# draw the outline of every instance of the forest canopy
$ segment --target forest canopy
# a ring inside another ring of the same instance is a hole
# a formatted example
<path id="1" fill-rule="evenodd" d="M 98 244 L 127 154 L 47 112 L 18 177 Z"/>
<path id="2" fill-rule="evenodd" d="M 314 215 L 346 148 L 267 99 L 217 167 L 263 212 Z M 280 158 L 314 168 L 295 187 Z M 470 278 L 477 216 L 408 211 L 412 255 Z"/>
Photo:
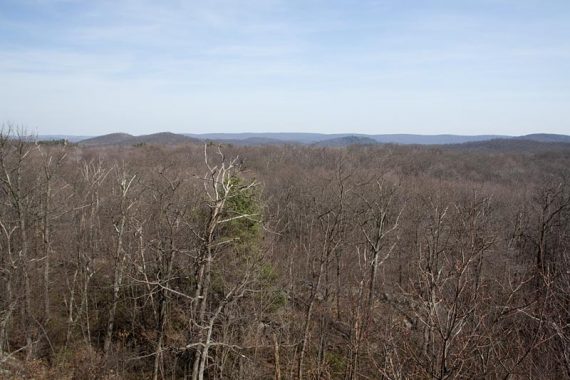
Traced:
<path id="1" fill-rule="evenodd" d="M 289 145 L 261 146 L 204 145 L 194 142 L 176 146 L 144 144 L 129 146 L 84 147 L 66 142 L 42 144 L 2 131 L 0 141 L 0 378 L 137 379 L 141 378 L 242 379 L 570 378 L 570 147 L 562 144 L 551 150 L 547 143 L 526 151 L 524 144 L 510 148 L 474 145 L 462 147 L 386 145 L 335 147 Z"/>

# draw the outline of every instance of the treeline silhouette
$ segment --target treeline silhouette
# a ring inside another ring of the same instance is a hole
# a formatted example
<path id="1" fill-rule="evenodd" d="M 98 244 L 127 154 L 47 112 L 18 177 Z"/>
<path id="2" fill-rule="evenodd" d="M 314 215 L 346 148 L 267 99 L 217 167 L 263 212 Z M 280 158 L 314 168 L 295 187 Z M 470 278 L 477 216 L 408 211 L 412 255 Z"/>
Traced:
<path id="1" fill-rule="evenodd" d="M 5 127 L 0 138 L 0 378 L 77 379 L 458 379 L 570 378 L 570 149 L 535 149 L 530 152 L 494 149 L 381 145 L 340 148 L 289 146 L 243 147 L 217 145 L 85 147 L 69 144 L 38 144 Z"/>

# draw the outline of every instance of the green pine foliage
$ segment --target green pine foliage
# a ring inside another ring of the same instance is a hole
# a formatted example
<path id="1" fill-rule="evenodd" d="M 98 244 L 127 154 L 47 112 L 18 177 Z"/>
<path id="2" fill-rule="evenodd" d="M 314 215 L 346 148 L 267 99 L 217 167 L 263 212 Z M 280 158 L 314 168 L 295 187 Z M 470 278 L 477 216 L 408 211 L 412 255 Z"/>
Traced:
<path id="1" fill-rule="evenodd" d="M 233 246 L 239 254 L 255 257 L 259 254 L 262 237 L 261 229 L 262 217 L 262 209 L 259 189 L 255 186 L 251 186 L 244 184 L 244 180 L 237 176 L 232 176 L 229 180 L 231 185 L 230 189 L 230 193 L 226 202 L 226 210 L 227 214 L 226 218 L 237 218 L 228 222 L 224 227 L 225 231 L 224 235 L 233 241 Z"/>

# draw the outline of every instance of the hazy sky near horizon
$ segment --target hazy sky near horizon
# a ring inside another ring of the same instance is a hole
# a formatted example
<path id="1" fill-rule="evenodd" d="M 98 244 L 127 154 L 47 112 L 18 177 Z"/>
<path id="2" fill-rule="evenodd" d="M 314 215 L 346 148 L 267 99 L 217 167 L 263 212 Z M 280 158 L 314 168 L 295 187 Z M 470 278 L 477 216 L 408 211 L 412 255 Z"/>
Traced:
<path id="1" fill-rule="evenodd" d="M 219 132 L 274 132 L 470 134 L 520 134 L 543 132 L 570 134 L 570 0 L 188 0 L 0 0 L 0 122 L 14 122 L 40 134 L 95 135 L 118 131 L 141 134 L 163 131 L 196 133 Z"/>

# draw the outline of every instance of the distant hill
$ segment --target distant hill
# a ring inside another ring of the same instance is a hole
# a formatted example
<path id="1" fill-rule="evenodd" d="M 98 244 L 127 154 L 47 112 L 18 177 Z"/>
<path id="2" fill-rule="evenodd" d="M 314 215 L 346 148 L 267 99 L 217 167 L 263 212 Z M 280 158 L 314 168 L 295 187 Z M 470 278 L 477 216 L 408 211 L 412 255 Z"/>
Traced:
<path id="1" fill-rule="evenodd" d="M 201 142 L 198 140 L 181 134 L 177 134 L 169 132 L 163 132 L 147 135 L 135 136 L 124 133 L 114 133 L 82 140 L 78 143 L 81 145 L 90 146 L 126 145 L 148 144 L 167 145 L 172 145 L 193 142 Z"/>
<path id="2" fill-rule="evenodd" d="M 566 135 L 554 134 L 528 134 L 530 135 L 519 136 L 514 139 L 521 140 L 525 140 L 541 142 L 549 142 L 566 143 L 570 143 L 570 136 Z"/>
<path id="3" fill-rule="evenodd" d="M 199 142 L 201 141 L 182 134 L 177 134 L 169 132 L 162 132 L 148 135 L 144 135 L 135 137 L 128 142 L 128 144 L 153 144 L 172 145 L 193 142 Z"/>
<path id="4" fill-rule="evenodd" d="M 90 138 L 89 136 L 85 136 L 65 135 L 39 135 L 34 138 L 39 141 L 51 141 L 62 140 L 66 140 L 73 143 L 84 140 Z"/>
<path id="5" fill-rule="evenodd" d="M 339 147 L 355 145 L 374 145 L 379 143 L 372 138 L 368 137 L 350 135 L 352 136 L 339 137 L 320 141 L 313 144 L 314 146 L 331 147 Z"/>
<path id="6" fill-rule="evenodd" d="M 385 134 L 381 135 L 375 135 L 369 136 L 378 142 L 383 143 L 408 144 L 427 145 L 456 144 L 460 143 L 482 141 L 500 138 L 508 138 L 507 136 L 489 135 L 478 135 L 474 136 L 456 135 L 445 134 L 441 135 L 427 135 L 405 134 Z"/>
<path id="7" fill-rule="evenodd" d="M 230 141 L 237 144 L 240 141 L 247 140 L 251 142 L 256 140 L 265 142 L 269 141 L 287 143 L 292 143 L 311 144 L 326 139 L 337 137 L 343 137 L 351 134 L 332 134 L 310 133 L 281 133 L 279 132 L 275 133 L 269 132 L 267 133 L 217 133 L 195 134 L 185 134 L 188 136 L 203 140 L 220 141 Z"/>
<path id="8" fill-rule="evenodd" d="M 94 146 L 113 145 L 120 144 L 131 139 L 135 137 L 129 134 L 123 133 L 112 133 L 110 134 L 104 135 L 85 139 L 78 142 L 82 145 Z"/>
<path id="9" fill-rule="evenodd" d="M 299 144 L 299 142 L 283 140 L 269 138 L 257 137 L 250 137 L 243 139 L 206 139 L 200 140 L 205 142 L 212 141 L 218 143 L 225 144 L 229 144 L 241 146 L 255 146 L 274 145 L 295 144 Z"/>
<path id="10" fill-rule="evenodd" d="M 60 139 L 64 138 L 72 142 L 79 141 L 80 145 L 94 146 L 117 145 L 154 144 L 168 145 L 192 142 L 205 142 L 212 141 L 220 143 L 248 146 L 258 145 L 299 144 L 322 146 L 343 146 L 382 143 L 424 145 L 452 145 L 483 142 L 499 140 L 504 141 L 531 141 L 545 143 L 570 143 L 570 136 L 557 134 L 532 134 L 520 136 L 482 135 L 471 136 L 446 134 L 442 135 L 388 134 L 369 135 L 361 134 L 331 134 L 309 133 L 221 133 L 199 134 L 178 134 L 166 132 L 147 135 L 135 136 L 124 133 L 116 133 L 95 137 L 82 139 L 76 136 L 53 136 L 53 139 Z M 502 143 L 492 143 L 498 146 Z"/>
<path id="11" fill-rule="evenodd" d="M 355 134 L 332 134 L 310 133 L 215 133 L 211 134 L 191 134 L 187 135 L 197 138 L 223 142 L 230 142 L 239 144 L 239 141 L 249 140 L 251 142 L 255 140 L 263 141 L 268 140 L 275 142 L 280 141 L 284 143 L 317 144 L 329 140 L 341 139 L 336 142 L 340 145 L 343 141 L 350 145 L 357 142 L 354 137 L 370 139 L 378 143 L 413 144 L 427 145 L 442 144 L 453 144 L 476 141 L 482 141 L 497 138 L 508 138 L 508 136 L 483 135 L 473 136 L 451 135 L 427 135 L 405 134 L 381 134 L 377 135 Z M 373 141 L 368 141 L 365 143 L 373 143 Z M 348 137 L 350 139 L 341 140 Z"/>
<path id="12" fill-rule="evenodd" d="M 565 151 L 570 152 L 570 140 L 560 141 L 549 139 L 545 139 L 544 141 L 536 140 L 531 140 L 530 138 L 516 137 L 518 138 L 504 139 L 496 139 L 484 141 L 470 142 L 466 143 L 445 145 L 448 149 L 485 151 L 494 152 L 532 153 L 537 153 L 559 151 Z"/>

